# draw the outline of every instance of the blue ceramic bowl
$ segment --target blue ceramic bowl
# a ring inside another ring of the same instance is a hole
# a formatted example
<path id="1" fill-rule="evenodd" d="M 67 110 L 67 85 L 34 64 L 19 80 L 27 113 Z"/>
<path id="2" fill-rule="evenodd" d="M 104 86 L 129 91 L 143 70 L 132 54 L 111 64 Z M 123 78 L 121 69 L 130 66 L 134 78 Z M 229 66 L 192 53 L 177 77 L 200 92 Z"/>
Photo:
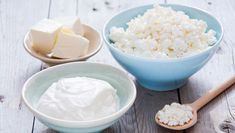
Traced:
<path id="1" fill-rule="evenodd" d="M 146 88 L 153 90 L 160 91 L 164 91 L 176 89 L 184 85 L 189 77 L 199 70 L 205 65 L 215 52 L 219 45 L 222 39 L 223 34 L 223 30 L 221 25 L 219 21 L 214 17 L 208 13 L 199 9 L 181 5 L 169 4 L 164 4 L 160 6 L 170 7 L 175 10 L 185 12 L 190 18 L 194 18 L 203 20 L 207 22 L 208 28 L 216 31 L 216 37 L 218 41 L 211 47 L 195 55 L 191 55 L 191 56 L 174 59 L 152 59 L 139 57 L 129 54 L 123 52 L 112 45 L 112 41 L 109 38 L 109 32 L 112 26 L 128 28 L 127 27 L 126 23 L 140 14 L 142 15 L 147 9 L 153 8 L 153 5 L 147 5 L 129 9 L 118 14 L 111 18 L 106 24 L 103 30 L 103 37 L 110 51 L 114 58 L 118 61 L 120 65 L 124 68 L 130 73 L 135 76 L 139 83 Z"/>
<path id="2" fill-rule="evenodd" d="M 29 109 L 35 116 L 37 119 L 50 128 L 54 129 L 54 130 L 66 133 L 84 133 L 99 132 L 115 123 L 133 104 L 136 97 L 136 90 L 135 86 L 133 82 L 127 75 L 127 74 L 111 66 L 102 64 L 94 63 L 80 63 L 69 63 L 48 68 L 34 75 L 26 81 L 23 87 L 22 93 L 22 97 L 24 102 Z M 95 120 L 87 121 L 72 121 L 57 119 L 44 114 L 37 110 L 36 106 L 38 101 L 40 97 L 52 83 L 57 81 L 61 78 L 68 77 L 74 77 L 77 76 L 83 76 L 95 78 L 104 80 L 108 82 L 117 90 L 117 94 L 120 100 L 120 109 L 115 113 L 103 118 Z"/>

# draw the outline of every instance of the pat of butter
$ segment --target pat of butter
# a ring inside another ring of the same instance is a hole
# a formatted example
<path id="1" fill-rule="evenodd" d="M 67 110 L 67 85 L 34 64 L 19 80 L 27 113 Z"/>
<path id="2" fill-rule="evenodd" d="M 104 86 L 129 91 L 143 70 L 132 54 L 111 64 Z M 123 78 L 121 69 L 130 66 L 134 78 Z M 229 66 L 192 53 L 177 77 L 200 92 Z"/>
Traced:
<path id="1" fill-rule="evenodd" d="M 63 25 L 55 21 L 47 19 L 44 19 L 42 20 L 34 26 L 31 29 L 30 33 L 32 37 L 33 44 L 33 48 L 41 53 L 45 54 L 50 53 L 50 52 L 54 46 L 57 35 L 60 30 L 62 26 Z"/>
<path id="2" fill-rule="evenodd" d="M 64 28 L 63 28 L 60 33 L 59 33 L 57 38 L 56 43 L 52 51 L 52 55 L 53 57 L 62 58 L 74 58 L 79 57 L 84 55 L 88 52 L 89 44 L 89 40 L 81 36 L 76 34 L 72 31 L 70 29 Z"/>
<path id="3" fill-rule="evenodd" d="M 80 34 L 78 35 L 84 36 L 84 30 L 82 25 L 80 21 L 81 20 L 77 18 L 74 22 L 72 26 L 73 31 L 77 34 Z"/>
<path id="4" fill-rule="evenodd" d="M 73 17 L 70 17 L 66 18 L 58 18 L 55 20 L 61 23 L 63 23 L 63 27 L 68 28 L 74 32 L 76 34 L 80 34 L 78 35 L 84 36 L 84 29 L 82 24 L 81 23 L 80 19 L 78 18 Z"/>

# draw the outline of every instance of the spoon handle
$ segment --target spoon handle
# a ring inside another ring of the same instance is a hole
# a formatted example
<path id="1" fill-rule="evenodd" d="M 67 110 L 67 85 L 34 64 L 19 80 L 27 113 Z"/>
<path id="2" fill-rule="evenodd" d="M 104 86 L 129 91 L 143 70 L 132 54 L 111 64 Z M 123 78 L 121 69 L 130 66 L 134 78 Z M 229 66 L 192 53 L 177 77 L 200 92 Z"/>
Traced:
<path id="1" fill-rule="evenodd" d="M 213 89 L 208 92 L 200 98 L 191 104 L 191 105 L 194 109 L 198 110 L 208 103 L 209 102 L 214 98 L 227 89 L 232 85 L 234 84 L 235 80 L 235 75 L 233 76 L 229 79 L 224 82 L 220 85 Z"/>

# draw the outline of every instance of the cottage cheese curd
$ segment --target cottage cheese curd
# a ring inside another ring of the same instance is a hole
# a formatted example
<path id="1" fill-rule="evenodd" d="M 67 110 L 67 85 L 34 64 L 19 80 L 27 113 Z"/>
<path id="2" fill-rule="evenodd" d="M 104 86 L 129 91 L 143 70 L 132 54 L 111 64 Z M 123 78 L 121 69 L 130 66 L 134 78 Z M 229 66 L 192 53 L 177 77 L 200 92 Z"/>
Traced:
<path id="1" fill-rule="evenodd" d="M 170 105 L 165 105 L 163 109 L 157 112 L 156 116 L 159 120 L 161 122 L 167 125 L 172 126 L 183 125 L 188 122 L 193 118 L 193 111 L 191 107 L 186 105 L 182 105 L 178 103 L 173 103 Z"/>
<path id="2" fill-rule="evenodd" d="M 108 82 L 101 80 L 85 77 L 76 77 L 72 78 L 65 78 L 61 79 L 57 82 L 53 83 L 40 98 L 38 102 L 37 109 L 41 112 L 49 116 L 59 119 L 77 121 L 82 121 L 93 120 L 101 118 L 109 115 L 115 112 L 119 109 L 119 99 L 116 93 L 116 91 Z"/>
<path id="3" fill-rule="evenodd" d="M 175 11 L 169 7 L 162 7 L 158 5 L 155 5 L 154 8 L 147 10 L 142 16 L 140 15 L 133 19 L 127 23 L 128 27 L 127 29 L 116 27 L 112 27 L 110 30 L 110 38 L 114 43 L 113 45 L 118 48 L 124 52 L 135 55 L 140 56 L 156 58 L 177 58 L 197 53 L 205 49 L 214 44 L 217 40 L 215 36 L 216 32 L 212 29 L 207 30 L 207 23 L 202 20 L 192 19 L 183 12 L 181 11 Z"/>

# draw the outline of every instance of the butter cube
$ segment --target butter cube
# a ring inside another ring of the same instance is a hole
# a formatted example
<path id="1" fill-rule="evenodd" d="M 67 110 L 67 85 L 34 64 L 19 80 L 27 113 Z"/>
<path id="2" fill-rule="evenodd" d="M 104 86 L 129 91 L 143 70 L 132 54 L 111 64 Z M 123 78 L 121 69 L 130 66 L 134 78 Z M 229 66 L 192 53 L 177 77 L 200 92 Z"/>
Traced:
<path id="1" fill-rule="evenodd" d="M 84 55 L 88 52 L 89 44 L 89 40 L 81 36 L 74 33 L 70 29 L 64 28 L 63 28 L 59 34 L 55 45 L 52 51 L 52 55 L 53 57 L 62 58 L 76 58 Z"/>
<path id="2" fill-rule="evenodd" d="M 41 53 L 45 54 L 50 53 L 52 49 L 54 46 L 57 35 L 59 32 L 62 26 L 63 25 L 55 21 L 47 19 L 44 19 L 42 20 L 34 26 L 31 29 L 30 33 L 32 38 L 33 44 L 33 48 Z"/>
<path id="3" fill-rule="evenodd" d="M 65 27 L 71 29 L 73 32 L 82 36 L 84 36 L 84 29 L 82 24 L 81 23 L 80 19 L 76 17 L 77 18 L 73 17 L 64 17 L 66 18 L 61 17 L 63 18 L 58 18 L 55 20 L 61 23 L 63 23 L 63 27 Z"/>
<path id="4" fill-rule="evenodd" d="M 81 20 L 77 18 L 73 23 L 72 28 L 75 33 L 80 35 L 83 36 L 84 36 L 84 30 L 82 25 L 80 21 Z"/>

